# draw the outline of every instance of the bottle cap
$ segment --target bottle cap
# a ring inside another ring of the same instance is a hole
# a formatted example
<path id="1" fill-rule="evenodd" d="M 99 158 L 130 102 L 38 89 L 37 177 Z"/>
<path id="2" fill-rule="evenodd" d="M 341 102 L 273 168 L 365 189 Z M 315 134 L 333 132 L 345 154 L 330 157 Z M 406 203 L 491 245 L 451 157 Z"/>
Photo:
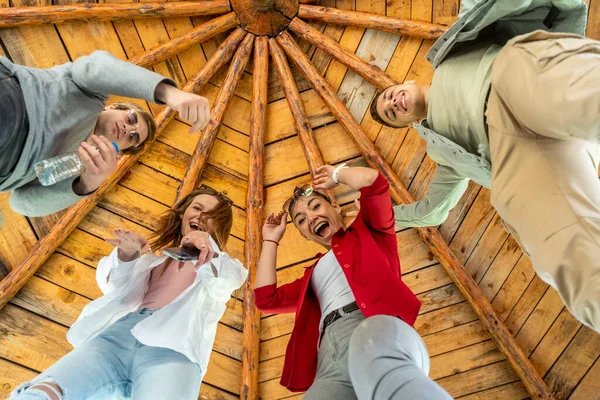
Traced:
<path id="1" fill-rule="evenodd" d="M 111 142 L 115 149 L 117 153 L 119 152 L 119 148 L 116 142 Z"/>

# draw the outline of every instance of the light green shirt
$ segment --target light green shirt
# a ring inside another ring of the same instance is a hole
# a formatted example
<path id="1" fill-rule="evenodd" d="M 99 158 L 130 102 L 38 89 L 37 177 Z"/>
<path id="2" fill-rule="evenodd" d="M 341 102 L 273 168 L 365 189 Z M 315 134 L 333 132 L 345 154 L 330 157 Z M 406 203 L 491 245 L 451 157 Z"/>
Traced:
<path id="1" fill-rule="evenodd" d="M 480 154 L 491 162 L 488 138 L 484 121 L 485 104 L 490 87 L 490 76 L 493 63 L 502 46 L 496 44 L 487 42 L 468 48 L 463 48 L 460 53 L 451 55 L 436 69 L 429 92 L 427 121 L 431 129 L 459 145 L 472 154 Z"/>

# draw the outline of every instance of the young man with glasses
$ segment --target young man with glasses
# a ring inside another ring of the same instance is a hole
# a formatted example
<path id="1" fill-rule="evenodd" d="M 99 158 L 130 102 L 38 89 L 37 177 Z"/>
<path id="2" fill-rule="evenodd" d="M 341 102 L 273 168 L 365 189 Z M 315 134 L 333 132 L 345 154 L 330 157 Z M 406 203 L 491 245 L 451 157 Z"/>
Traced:
<path id="1" fill-rule="evenodd" d="M 557 290 L 569 311 L 582 323 L 600 332 L 600 186 L 598 179 L 600 154 L 600 42 L 584 37 L 587 16 L 585 4 L 577 0 L 556 1 L 540 0 L 486 1 L 473 5 L 465 3 L 457 21 L 433 46 L 428 56 L 435 69 L 431 86 L 422 86 L 409 83 L 389 87 L 376 97 L 371 106 L 373 118 L 388 126 L 403 127 L 412 124 L 427 144 L 427 154 L 438 164 L 425 199 L 414 203 L 395 207 L 396 223 L 401 226 L 437 226 L 445 221 L 451 209 L 457 205 L 471 180 L 491 190 L 491 201 L 505 225 L 531 259 L 537 275 Z"/>
<path id="2" fill-rule="evenodd" d="M 15 64 L 5 57 L 0 57 L 0 174 L 0 192 L 11 192 L 10 205 L 16 212 L 29 216 L 42 216 L 64 209 L 95 191 L 106 178 L 115 171 L 117 164 L 117 150 L 110 144 L 115 141 L 121 153 L 130 154 L 141 151 L 144 143 L 152 140 L 156 130 L 153 118 L 149 113 L 132 103 L 117 103 L 105 106 L 109 95 L 132 97 L 167 105 L 178 112 L 181 118 L 193 124 L 189 132 L 201 131 L 211 120 L 207 98 L 178 90 L 174 81 L 146 69 L 118 59 L 104 51 L 97 51 L 72 62 L 47 69 L 38 69 Z M 85 168 L 82 175 L 47 187 L 41 186 L 36 179 L 34 166 L 37 162 L 77 150 Z"/>
<path id="3" fill-rule="evenodd" d="M 429 369 L 429 357 L 425 345 L 413 326 L 421 305 L 417 297 L 402 281 L 388 180 L 375 170 L 361 167 L 347 168 L 343 164 L 337 168 L 327 165 L 318 169 L 313 183 L 296 189 L 279 214 L 268 216 L 263 228 L 263 247 L 255 279 L 255 301 L 259 310 L 269 313 L 295 313 L 295 325 L 286 351 L 281 384 L 292 391 L 306 391 L 305 399 L 351 400 L 356 399 L 383 399 L 444 400 L 452 398 L 427 376 Z M 278 246 L 285 233 L 288 214 L 303 237 L 328 249 L 294 282 L 277 287 L 276 264 Z M 355 221 L 346 227 L 340 215 L 340 206 L 324 192 L 342 183 L 361 193 L 361 208 Z"/>

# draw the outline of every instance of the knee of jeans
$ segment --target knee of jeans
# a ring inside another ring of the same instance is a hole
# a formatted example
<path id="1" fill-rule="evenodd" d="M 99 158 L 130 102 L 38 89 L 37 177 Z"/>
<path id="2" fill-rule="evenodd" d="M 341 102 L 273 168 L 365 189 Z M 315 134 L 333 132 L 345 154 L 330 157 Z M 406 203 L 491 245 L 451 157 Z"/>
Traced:
<path id="1" fill-rule="evenodd" d="M 13 391 L 9 400 L 64 400 L 66 391 L 60 384 L 53 379 L 48 377 L 44 377 L 31 381 L 23 383 L 16 387 L 14 391 Z M 45 390 L 41 390 L 42 386 Z M 51 385 L 57 386 L 55 388 Z"/>

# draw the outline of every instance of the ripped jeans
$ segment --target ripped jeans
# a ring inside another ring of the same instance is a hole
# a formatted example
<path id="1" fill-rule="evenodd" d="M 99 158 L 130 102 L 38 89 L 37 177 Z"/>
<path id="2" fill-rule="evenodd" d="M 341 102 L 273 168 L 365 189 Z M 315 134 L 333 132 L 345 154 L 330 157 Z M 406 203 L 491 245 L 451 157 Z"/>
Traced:
<path id="1" fill-rule="evenodd" d="M 42 391 L 31 387 L 43 383 L 52 383 L 60 388 L 59 399 L 64 400 L 110 399 L 132 399 L 136 400 L 155 399 L 194 400 L 198 398 L 202 375 L 200 366 L 190 361 L 186 356 L 171 349 L 146 346 L 137 341 L 130 331 L 139 322 L 152 314 L 155 310 L 143 309 L 128 314 L 107 328 L 99 335 L 73 350 L 31 381 L 19 385 L 12 393 L 10 400 L 46 400 L 50 398 Z M 49 390 L 46 384 L 44 389 Z"/>

